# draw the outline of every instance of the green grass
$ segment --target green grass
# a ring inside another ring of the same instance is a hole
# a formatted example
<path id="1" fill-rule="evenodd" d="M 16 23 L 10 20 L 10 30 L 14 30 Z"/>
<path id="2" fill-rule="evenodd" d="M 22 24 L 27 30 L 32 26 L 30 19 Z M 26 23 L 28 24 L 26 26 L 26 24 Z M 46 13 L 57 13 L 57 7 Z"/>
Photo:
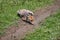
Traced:
<path id="1" fill-rule="evenodd" d="M 52 15 L 45 20 L 44 23 L 43 22 L 40 26 L 40 28 L 36 29 L 35 32 L 31 33 L 32 34 L 27 34 L 27 36 L 23 39 L 26 40 L 56 40 L 58 39 L 56 38 L 60 36 L 60 12 L 56 12 L 57 14 Z M 60 10 L 59 9 L 59 11 L 60 11 Z"/>
<path id="2" fill-rule="evenodd" d="M 3 33 L 2 31 L 7 28 L 8 28 L 10 24 L 12 24 L 17 20 L 20 18 L 17 16 L 17 10 L 20 9 L 24 9 L 22 8 L 28 9 L 33 11 L 35 9 L 40 8 L 53 3 L 53 0 L 0 0 L 0 34 Z"/>

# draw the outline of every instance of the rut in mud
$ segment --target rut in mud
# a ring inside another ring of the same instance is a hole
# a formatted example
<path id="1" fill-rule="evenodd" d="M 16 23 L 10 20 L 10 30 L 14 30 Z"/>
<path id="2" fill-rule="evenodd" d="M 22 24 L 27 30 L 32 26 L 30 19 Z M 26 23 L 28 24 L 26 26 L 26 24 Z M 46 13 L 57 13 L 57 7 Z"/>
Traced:
<path id="1" fill-rule="evenodd" d="M 27 23 L 22 21 L 23 20 L 18 20 L 18 24 L 17 22 L 18 26 L 17 28 L 14 24 L 11 28 L 10 27 L 6 33 L 6 35 L 1 37 L 0 40 L 21 40 L 23 37 L 24 39 L 24 37 L 27 33 L 27 32 L 31 31 L 30 32 L 34 31 L 35 28 L 38 28 L 39 23 L 47 17 L 51 15 L 53 13 L 57 11 L 60 7 L 60 0 L 55 0 L 57 1 L 53 4 L 44 8 L 37 10 L 35 10 L 37 11 L 33 13 L 35 13 L 34 18 L 35 16 L 35 23 L 34 21 L 35 25 L 31 25 Z"/>

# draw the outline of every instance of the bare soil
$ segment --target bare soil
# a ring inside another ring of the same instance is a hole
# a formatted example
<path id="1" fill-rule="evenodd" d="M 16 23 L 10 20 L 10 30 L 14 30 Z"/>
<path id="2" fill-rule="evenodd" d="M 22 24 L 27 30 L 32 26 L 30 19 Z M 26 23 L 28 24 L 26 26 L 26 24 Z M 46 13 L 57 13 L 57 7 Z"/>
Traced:
<path id="1" fill-rule="evenodd" d="M 38 28 L 39 26 L 40 21 L 41 22 L 46 18 L 57 11 L 59 8 L 60 10 L 60 0 L 55 0 L 55 3 L 49 6 L 47 6 L 43 8 L 39 9 L 34 12 L 35 15 L 34 16 L 35 18 L 34 25 L 30 25 L 30 24 L 25 22 L 20 19 L 18 20 L 17 25 L 18 26 L 14 25 L 10 25 L 12 26 L 6 30 L 6 34 L 5 35 L 0 37 L 0 40 L 21 40 L 25 37 L 28 32 L 33 32 L 35 28 Z"/>

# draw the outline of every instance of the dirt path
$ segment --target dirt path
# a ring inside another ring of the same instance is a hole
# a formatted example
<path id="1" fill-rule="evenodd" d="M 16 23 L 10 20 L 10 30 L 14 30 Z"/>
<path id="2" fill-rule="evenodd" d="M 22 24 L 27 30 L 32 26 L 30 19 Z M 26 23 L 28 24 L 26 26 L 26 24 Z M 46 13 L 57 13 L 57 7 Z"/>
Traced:
<path id="1" fill-rule="evenodd" d="M 38 24 L 47 17 L 51 15 L 52 13 L 56 12 L 56 9 L 57 11 L 60 7 L 60 0 L 55 0 L 57 1 L 53 4 L 44 8 L 37 10 L 36 9 L 35 16 L 36 21 L 35 19 L 35 25 L 31 25 L 27 23 L 22 21 L 23 20 L 19 20 L 17 24 L 18 24 L 18 26 L 17 28 L 14 24 L 11 28 L 8 29 L 5 36 L 0 37 L 0 40 L 21 40 L 21 38 L 23 38 L 27 33 L 27 32 L 31 31 L 30 32 L 34 31 L 35 28 L 38 28 Z"/>

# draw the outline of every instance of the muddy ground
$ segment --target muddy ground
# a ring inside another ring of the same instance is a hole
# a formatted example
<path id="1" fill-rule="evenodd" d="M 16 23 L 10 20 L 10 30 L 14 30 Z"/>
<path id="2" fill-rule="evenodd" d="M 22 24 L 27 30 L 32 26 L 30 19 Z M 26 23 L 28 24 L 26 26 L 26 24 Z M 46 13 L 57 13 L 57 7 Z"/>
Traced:
<path id="1" fill-rule="evenodd" d="M 43 8 L 39 9 L 34 12 L 35 16 L 34 14 L 35 19 L 34 24 L 36 25 L 30 25 L 30 24 L 25 22 L 20 19 L 17 21 L 17 28 L 16 25 L 12 25 L 11 27 L 6 30 L 6 34 L 4 36 L 0 37 L 0 40 L 20 40 L 25 37 L 25 35 L 29 32 L 33 32 L 35 28 L 38 28 L 39 27 L 39 23 L 40 23 L 46 18 L 54 13 L 59 9 L 60 9 L 60 0 L 55 0 L 55 3 L 49 6 L 47 6 Z"/>

